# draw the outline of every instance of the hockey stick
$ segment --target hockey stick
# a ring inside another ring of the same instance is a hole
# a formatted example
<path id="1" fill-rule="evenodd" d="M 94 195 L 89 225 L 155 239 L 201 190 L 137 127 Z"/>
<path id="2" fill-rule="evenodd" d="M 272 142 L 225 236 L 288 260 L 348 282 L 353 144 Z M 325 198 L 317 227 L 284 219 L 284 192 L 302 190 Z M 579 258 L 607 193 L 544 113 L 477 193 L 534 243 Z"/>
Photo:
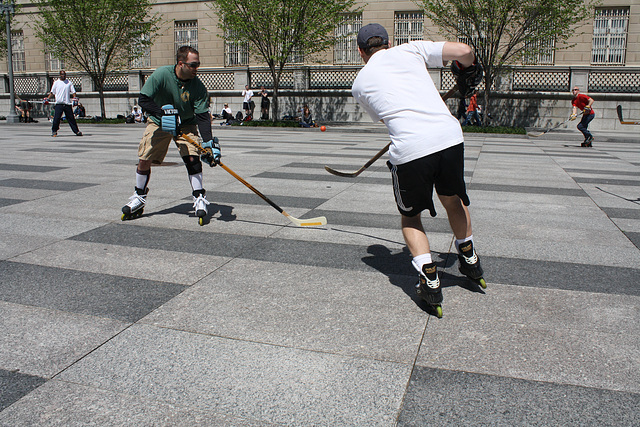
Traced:
<path id="1" fill-rule="evenodd" d="M 552 127 L 541 133 L 537 134 L 535 134 L 529 133 L 528 136 L 535 137 L 539 137 L 551 131 L 552 130 L 556 129 L 563 125 L 572 120 L 575 120 L 575 118 L 569 117 L 568 119 Z"/>
<path id="2" fill-rule="evenodd" d="M 331 168 L 325 165 L 324 167 L 326 171 L 334 175 L 344 177 L 356 177 L 374 163 L 387 152 L 392 142 L 389 142 L 385 147 L 381 149 L 378 153 L 368 161 L 361 168 L 354 172 L 341 172 Z M 451 89 L 442 96 L 442 100 L 445 101 L 451 97 L 458 89 L 457 85 L 454 85 Z"/>
<path id="3" fill-rule="evenodd" d="M 623 106 L 619 105 L 617 107 L 617 112 L 620 123 L 624 125 L 640 125 L 640 121 L 624 121 L 623 118 L 622 107 Z"/>
<path id="4" fill-rule="evenodd" d="M 286 212 L 276 204 L 229 168 L 220 161 L 219 165 L 226 171 L 252 191 L 290 220 L 290 221 L 298 226 L 304 227 L 326 225 L 327 221 L 324 216 L 303 220 L 294 217 Z M 199 143 L 195 141 L 187 135 L 181 134 L 183 138 L 204 153 L 210 153 L 203 148 Z"/>

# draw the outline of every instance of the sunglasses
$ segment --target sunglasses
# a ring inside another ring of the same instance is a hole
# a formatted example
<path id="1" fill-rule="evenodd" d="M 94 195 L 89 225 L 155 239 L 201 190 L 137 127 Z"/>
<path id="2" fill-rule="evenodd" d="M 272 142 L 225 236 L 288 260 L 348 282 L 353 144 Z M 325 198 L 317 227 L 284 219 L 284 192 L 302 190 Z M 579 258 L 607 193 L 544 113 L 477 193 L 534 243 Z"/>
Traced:
<path id="1" fill-rule="evenodd" d="M 197 68 L 202 64 L 199 62 L 191 62 L 189 63 L 184 63 L 184 64 L 193 69 Z"/>

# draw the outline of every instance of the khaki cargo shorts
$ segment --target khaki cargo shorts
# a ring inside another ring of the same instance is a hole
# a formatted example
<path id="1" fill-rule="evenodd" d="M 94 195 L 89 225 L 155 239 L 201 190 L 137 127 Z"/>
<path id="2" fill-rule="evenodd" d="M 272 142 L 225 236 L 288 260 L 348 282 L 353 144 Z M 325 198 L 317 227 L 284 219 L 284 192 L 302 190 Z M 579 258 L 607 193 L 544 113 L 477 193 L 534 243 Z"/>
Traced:
<path id="1" fill-rule="evenodd" d="M 138 156 L 140 160 L 148 160 L 154 162 L 162 162 L 167 154 L 170 142 L 174 137 L 169 133 L 163 131 L 150 119 L 146 127 L 145 132 L 139 145 Z M 176 137 L 175 143 L 179 150 L 181 157 L 190 155 L 199 156 L 198 149 L 181 137 Z M 195 141 L 199 140 L 197 132 L 197 125 L 185 125 L 180 128 L 182 132 L 190 137 Z"/>

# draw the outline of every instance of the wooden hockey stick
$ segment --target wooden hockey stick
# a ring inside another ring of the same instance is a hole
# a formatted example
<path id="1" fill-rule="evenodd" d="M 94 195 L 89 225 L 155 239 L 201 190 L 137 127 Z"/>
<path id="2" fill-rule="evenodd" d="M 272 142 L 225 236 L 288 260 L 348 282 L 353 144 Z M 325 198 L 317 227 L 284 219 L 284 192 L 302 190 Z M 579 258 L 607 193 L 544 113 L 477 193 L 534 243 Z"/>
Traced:
<path id="1" fill-rule="evenodd" d="M 327 221 L 324 216 L 303 220 L 294 217 L 286 212 L 266 196 L 259 191 L 228 167 L 221 162 L 217 163 L 226 171 L 265 201 L 274 208 L 290 220 L 290 221 L 298 226 L 304 227 L 326 225 Z M 204 153 L 212 154 L 203 148 L 199 143 L 195 141 L 187 135 L 181 134 L 183 138 Z"/>
<path id="2" fill-rule="evenodd" d="M 563 125 L 572 120 L 574 120 L 578 117 L 574 118 L 570 117 L 568 119 L 548 129 L 543 132 L 538 134 L 528 133 L 528 136 L 535 137 L 539 137 L 553 130 L 558 128 Z"/>
<path id="3" fill-rule="evenodd" d="M 617 105 L 617 112 L 620 123 L 624 125 L 640 125 L 640 121 L 625 121 L 623 118 L 622 107 L 621 105 Z"/>
<path id="4" fill-rule="evenodd" d="M 346 177 L 356 177 L 374 163 L 387 152 L 392 142 L 389 142 L 385 147 L 381 149 L 377 154 L 364 164 L 361 168 L 354 172 L 341 172 L 331 168 L 327 166 L 324 166 L 325 170 L 330 173 L 337 176 Z M 451 97 L 458 89 L 457 85 L 454 85 L 451 89 L 442 96 L 442 100 L 445 101 Z"/>

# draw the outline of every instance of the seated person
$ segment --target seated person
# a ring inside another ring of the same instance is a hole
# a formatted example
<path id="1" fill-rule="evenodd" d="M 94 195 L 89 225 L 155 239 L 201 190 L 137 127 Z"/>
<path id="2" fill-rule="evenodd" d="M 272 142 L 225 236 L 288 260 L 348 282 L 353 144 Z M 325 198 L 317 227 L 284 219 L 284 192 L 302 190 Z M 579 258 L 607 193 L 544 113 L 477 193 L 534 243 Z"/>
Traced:
<path id="1" fill-rule="evenodd" d="M 86 117 L 86 111 L 84 106 L 83 106 L 80 102 L 74 111 L 74 115 L 75 117 L 79 117 L 81 118 Z"/>
<path id="2" fill-rule="evenodd" d="M 303 109 L 303 111 L 302 115 L 299 119 L 300 121 L 300 125 L 305 128 L 316 127 L 317 127 L 317 124 L 313 121 L 311 113 L 309 108 L 306 104 Z"/>
<path id="3" fill-rule="evenodd" d="M 31 111 L 32 107 L 29 101 L 18 98 L 16 100 L 16 112 L 19 117 L 19 121 L 22 122 L 27 123 L 32 121 L 31 116 Z"/>
<path id="4" fill-rule="evenodd" d="M 141 108 L 137 106 L 134 106 L 131 115 L 132 113 L 133 118 L 136 123 L 140 123 L 144 121 L 144 117 Z"/>
<path id="5" fill-rule="evenodd" d="M 234 119 L 232 112 L 228 104 L 229 103 L 225 103 L 223 108 L 221 112 L 221 116 L 224 121 L 225 119 L 225 123 L 228 123 Z"/>

